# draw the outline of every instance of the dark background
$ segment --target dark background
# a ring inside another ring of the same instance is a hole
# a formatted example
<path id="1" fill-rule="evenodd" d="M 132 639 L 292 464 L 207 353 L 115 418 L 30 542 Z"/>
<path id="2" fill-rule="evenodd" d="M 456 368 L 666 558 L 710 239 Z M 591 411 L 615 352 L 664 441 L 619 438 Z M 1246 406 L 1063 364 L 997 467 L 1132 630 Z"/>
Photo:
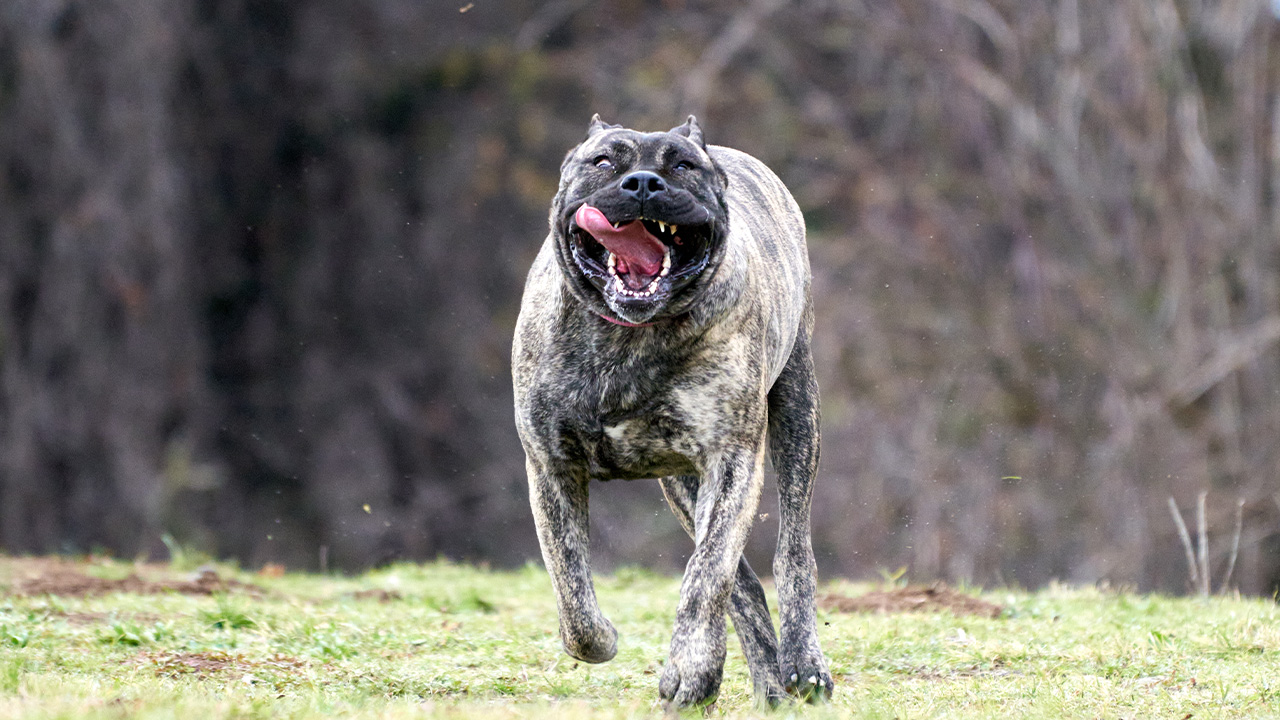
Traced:
<path id="1" fill-rule="evenodd" d="M 667 129 L 698 113 L 709 140 L 755 153 L 786 179 L 807 215 L 818 313 L 816 351 L 824 402 L 824 458 L 814 513 L 820 572 L 871 578 L 878 572 L 1035 586 L 1055 578 L 1184 591 L 1188 571 L 1166 500 L 1172 495 L 1187 514 L 1204 491 L 1215 585 L 1224 571 L 1238 502 L 1244 504 L 1236 584 L 1247 593 L 1272 593 L 1280 576 L 1280 23 L 1262 0 L 803 0 L 797 1 L 587 0 L 7 0 L 0 7 L 0 547 L 11 553 L 104 551 L 163 559 L 163 539 L 246 564 L 355 569 L 395 559 L 445 557 L 510 565 L 538 557 L 511 408 L 509 345 L 525 271 L 543 237 L 560 159 L 583 135 L 592 112 L 639 129 Z M 599 566 L 638 563 L 676 571 L 690 548 L 650 482 L 593 486 L 593 538 Z M 764 571 L 776 526 L 768 497 L 749 552 Z"/>

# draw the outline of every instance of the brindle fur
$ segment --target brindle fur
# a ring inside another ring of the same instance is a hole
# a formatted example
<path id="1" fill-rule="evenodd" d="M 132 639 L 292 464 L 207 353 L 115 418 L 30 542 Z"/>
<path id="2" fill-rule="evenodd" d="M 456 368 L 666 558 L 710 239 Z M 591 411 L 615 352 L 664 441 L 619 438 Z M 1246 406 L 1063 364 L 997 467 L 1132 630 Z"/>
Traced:
<path id="1" fill-rule="evenodd" d="M 810 540 L 810 504 L 819 451 L 819 401 L 810 348 L 812 321 L 809 268 L 802 214 L 781 181 L 758 160 L 733 149 L 705 145 L 695 118 L 668 133 L 643 133 L 604 124 L 594 118 L 586 140 L 567 155 L 551 213 L 551 230 L 529 273 L 514 341 L 513 360 L 517 426 L 526 452 L 531 503 L 545 563 L 553 582 L 564 649 L 585 662 L 605 662 L 616 654 L 616 631 L 598 607 L 590 571 L 588 537 L 588 481 L 659 477 L 668 503 L 696 545 L 685 572 L 668 658 L 658 686 L 662 697 L 680 706 L 713 702 L 720 685 L 726 648 L 726 611 L 732 618 L 746 656 L 757 698 L 774 705 L 788 693 L 811 700 L 829 697 L 833 685 L 818 643 L 815 610 L 815 563 Z M 621 177 L 638 169 L 659 173 L 682 199 L 702 206 L 717 228 L 710 261 L 702 274 L 652 307 L 614 307 L 583 276 L 568 247 L 568 219 L 585 200 L 608 213 L 619 201 Z M 781 644 L 776 637 L 760 582 L 741 553 L 760 497 L 766 450 L 777 472 L 780 502 L 780 530 L 773 568 L 781 607 Z M 676 151 L 698 158 L 696 173 L 670 167 Z M 604 173 L 591 162 L 604 151 L 618 162 Z M 635 323 L 654 322 L 648 327 L 623 327 L 603 319 L 601 313 Z"/>

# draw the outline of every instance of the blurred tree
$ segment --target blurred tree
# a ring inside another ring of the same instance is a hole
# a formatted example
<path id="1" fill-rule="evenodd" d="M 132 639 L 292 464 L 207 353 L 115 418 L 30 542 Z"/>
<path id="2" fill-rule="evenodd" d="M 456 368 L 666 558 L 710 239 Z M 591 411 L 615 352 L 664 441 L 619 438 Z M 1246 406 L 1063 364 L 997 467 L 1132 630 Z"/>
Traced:
<path id="1" fill-rule="evenodd" d="M 697 111 L 712 141 L 756 153 L 787 179 L 808 217 L 819 313 L 817 351 L 824 393 L 826 450 L 815 520 L 822 572 L 864 575 L 905 564 L 912 575 L 1040 584 L 1054 577 L 1183 589 L 1187 574 L 1165 499 L 1209 490 L 1215 561 L 1225 562 L 1236 499 L 1247 501 L 1237 578 L 1245 591 L 1264 592 L 1280 573 L 1273 551 L 1280 523 L 1280 396 L 1280 24 L 1263 3 L 1178 0 L 902 0 L 898 3 L 641 0 L 453 3 L 248 0 L 119 1 L 11 0 L 0 13 L 0 546 L 16 552 L 95 549 L 162 554 L 161 536 L 244 561 L 344 567 L 439 555 L 513 563 L 537 557 L 511 415 L 507 353 L 525 270 L 543 236 L 560 160 L 594 111 L 633 127 L 664 129 Z M 600 486 L 594 524 L 602 563 L 642 562 L 677 568 L 686 543 L 650 482 Z M 770 553 L 769 521 L 762 521 L 748 552 Z"/>

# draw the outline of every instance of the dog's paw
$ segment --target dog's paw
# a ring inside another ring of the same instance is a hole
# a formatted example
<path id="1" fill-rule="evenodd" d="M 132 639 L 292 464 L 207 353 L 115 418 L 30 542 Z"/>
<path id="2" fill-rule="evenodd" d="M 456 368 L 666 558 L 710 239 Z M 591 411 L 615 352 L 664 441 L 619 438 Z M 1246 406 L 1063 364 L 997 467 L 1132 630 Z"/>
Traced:
<path id="1" fill-rule="evenodd" d="M 562 644 L 567 654 L 581 661 L 594 664 L 610 661 L 617 653 L 617 631 L 608 620 L 601 618 L 599 622 L 589 631 L 568 632 L 564 626 L 561 627 Z"/>
<path id="2" fill-rule="evenodd" d="M 724 625 L 713 623 L 708 632 L 676 633 L 673 639 L 669 655 L 659 682 L 659 692 L 661 697 L 674 707 L 708 706 L 716 700 L 721 684 L 726 651 Z"/>
<path id="3" fill-rule="evenodd" d="M 781 665 L 783 680 L 787 692 L 801 701 L 812 703 L 824 702 L 830 699 L 832 694 L 833 681 L 820 654 L 816 659 L 800 659 L 793 661 L 783 661 Z"/>
<path id="4" fill-rule="evenodd" d="M 711 705 L 717 698 L 722 678 L 723 663 L 710 662 L 710 658 L 701 661 L 690 658 L 678 662 L 674 657 L 668 659 L 659 682 L 659 692 L 661 697 L 671 705 L 680 708 Z"/>
<path id="5" fill-rule="evenodd" d="M 790 704 L 795 700 L 784 689 L 780 684 L 776 688 L 772 686 L 762 689 L 758 687 L 754 688 L 753 699 L 754 703 L 758 709 L 769 710 L 776 710 L 786 705 Z"/>
<path id="6" fill-rule="evenodd" d="M 778 667 L 775 661 L 764 667 L 750 667 L 753 684 L 753 700 L 758 709 L 776 709 L 792 701 L 778 675 Z"/>

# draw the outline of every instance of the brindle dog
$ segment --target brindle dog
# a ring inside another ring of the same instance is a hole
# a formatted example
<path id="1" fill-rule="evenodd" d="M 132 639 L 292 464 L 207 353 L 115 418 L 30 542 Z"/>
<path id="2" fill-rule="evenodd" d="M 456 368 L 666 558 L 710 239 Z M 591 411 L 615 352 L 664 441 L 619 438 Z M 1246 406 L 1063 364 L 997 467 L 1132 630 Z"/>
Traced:
<path id="1" fill-rule="evenodd" d="M 596 664 L 615 657 L 617 633 L 598 607 L 588 559 L 588 481 L 660 477 L 666 500 L 696 545 L 684 575 L 670 651 L 659 685 L 660 696 L 680 706 L 711 703 L 719 691 L 726 649 L 726 612 L 732 617 L 747 659 L 757 698 L 773 705 L 790 694 L 809 700 L 829 698 L 833 684 L 817 639 L 810 505 L 819 452 L 819 400 L 810 346 L 812 316 L 809 267 L 802 214 L 782 182 L 761 162 L 737 150 L 706 145 L 695 117 L 669 132 L 645 133 L 606 124 L 595 116 L 584 141 L 566 156 L 550 217 L 551 230 L 529 273 L 514 340 L 513 365 L 517 427 L 526 452 L 531 504 L 546 566 L 553 582 L 564 649 L 575 658 Z M 781 643 L 775 634 L 762 586 L 742 554 L 760 496 L 766 448 L 777 474 L 781 517 L 774 571 L 781 609 Z"/>

